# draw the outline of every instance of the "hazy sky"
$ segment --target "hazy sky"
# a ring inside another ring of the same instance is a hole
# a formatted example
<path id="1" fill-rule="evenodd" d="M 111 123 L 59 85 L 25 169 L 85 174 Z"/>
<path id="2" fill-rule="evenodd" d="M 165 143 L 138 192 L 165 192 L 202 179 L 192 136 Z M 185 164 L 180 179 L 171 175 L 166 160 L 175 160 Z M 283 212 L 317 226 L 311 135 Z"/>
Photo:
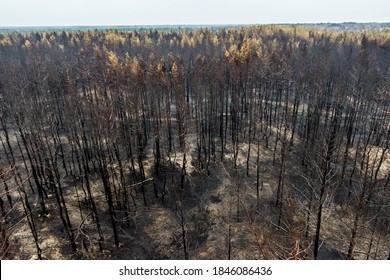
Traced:
<path id="1" fill-rule="evenodd" d="M 171 24 L 236 24 L 291 23 L 342 22 L 350 21 L 361 22 L 390 22 L 390 0 L 262 0 L 130 0 L 0 0 L 0 26 L 49 26 L 88 25 L 148 25 Z"/>

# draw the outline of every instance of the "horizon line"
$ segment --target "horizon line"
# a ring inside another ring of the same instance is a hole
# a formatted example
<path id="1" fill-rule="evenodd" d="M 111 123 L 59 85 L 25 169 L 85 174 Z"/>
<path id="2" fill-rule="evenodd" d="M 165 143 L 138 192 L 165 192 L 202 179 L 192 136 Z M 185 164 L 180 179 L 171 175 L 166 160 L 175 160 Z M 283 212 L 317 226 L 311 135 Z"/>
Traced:
<path id="1" fill-rule="evenodd" d="M 269 25 L 308 25 L 331 24 L 390 24 L 390 21 L 364 21 L 360 22 L 350 21 L 344 21 L 340 22 L 336 21 L 334 22 L 328 21 L 330 22 L 289 22 L 267 23 L 203 23 L 190 23 L 182 24 L 178 23 L 156 24 L 106 24 L 84 25 L 79 25 L 75 24 L 69 25 L 0 25 L 0 29 L 13 28 L 40 28 L 49 27 L 53 28 L 72 27 L 146 27 L 169 26 L 230 26 L 234 26 Z"/>

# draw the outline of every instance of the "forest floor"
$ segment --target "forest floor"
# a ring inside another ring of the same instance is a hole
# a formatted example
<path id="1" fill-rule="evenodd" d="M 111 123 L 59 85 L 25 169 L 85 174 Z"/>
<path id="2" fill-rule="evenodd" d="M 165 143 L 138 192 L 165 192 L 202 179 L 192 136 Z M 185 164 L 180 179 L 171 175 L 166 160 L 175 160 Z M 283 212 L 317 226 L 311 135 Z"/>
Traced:
<path id="1" fill-rule="evenodd" d="M 40 246 L 45 259 L 185 259 L 180 213 L 184 213 L 188 258 L 193 259 L 249 259 L 311 257 L 312 238 L 315 226 L 315 218 L 313 213 L 310 217 L 308 239 L 302 237 L 302 220 L 306 218 L 305 207 L 296 200 L 284 208 L 285 214 L 291 214 L 291 223 L 277 225 L 279 211 L 275 204 L 277 185 L 277 173 L 273 165 L 273 153 L 271 148 L 265 148 L 261 144 L 260 159 L 262 184 L 258 201 L 256 191 L 256 145 L 252 145 L 251 152 L 250 177 L 246 176 L 246 157 L 248 150 L 248 143 L 240 145 L 236 169 L 233 168 L 233 155 L 228 145 L 222 161 L 218 159 L 210 163 L 208 176 L 206 169 L 201 170 L 196 162 L 195 145 L 189 144 L 187 151 L 186 184 L 184 190 L 180 190 L 177 172 L 169 172 L 165 174 L 167 182 L 165 200 L 162 204 L 163 175 L 159 175 L 159 179 L 145 183 L 146 203 L 144 203 L 139 184 L 131 189 L 134 199 L 134 206 L 128 219 L 118 219 L 119 246 L 115 248 L 105 195 L 98 176 L 92 174 L 93 195 L 96 200 L 104 237 L 103 252 L 98 251 L 97 242 L 98 238 L 92 216 L 82 198 L 80 178 L 63 178 L 62 182 L 71 222 L 76 234 L 76 242 L 80 249 L 76 253 L 72 252 L 61 222 L 53 195 L 49 194 L 47 201 L 49 215 L 41 215 L 38 201 L 32 202 L 37 222 Z M 351 209 L 347 206 L 341 206 L 331 200 L 324 210 L 321 234 L 322 245 L 319 252 L 319 259 L 343 259 L 347 254 L 353 218 Z M 12 244 L 15 259 L 37 259 L 36 248 L 29 228 L 22 214 L 22 205 L 15 191 L 11 195 L 16 203 L 9 219 L 13 221 Z M 386 240 L 367 230 L 360 230 L 356 247 L 356 257 L 365 260 L 368 246 L 372 246 L 376 258 L 384 259 L 388 250 Z M 144 158 L 146 179 L 153 175 L 153 154 L 150 150 L 148 158 Z M 182 155 L 178 151 L 171 159 L 179 169 L 182 164 Z M 291 240 L 286 240 L 286 247 L 282 245 L 287 234 L 294 235 L 295 227 L 301 232 Z M 289 170 L 288 175 L 293 176 L 295 170 Z M 80 207 L 85 210 L 80 214 Z M 118 211 L 118 216 L 123 217 Z"/>

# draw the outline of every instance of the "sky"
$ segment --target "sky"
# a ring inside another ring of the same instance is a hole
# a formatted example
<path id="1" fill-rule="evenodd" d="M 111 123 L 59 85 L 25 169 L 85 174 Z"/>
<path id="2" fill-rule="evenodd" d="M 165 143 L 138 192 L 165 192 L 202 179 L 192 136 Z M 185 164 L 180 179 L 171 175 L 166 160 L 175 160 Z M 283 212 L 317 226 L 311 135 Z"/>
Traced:
<path id="1" fill-rule="evenodd" d="M 368 1 L 358 0 L 248 0 L 151 0 L 14 0 L 0 0 L 0 26 L 6 27 L 15 26 L 82 26 L 105 25 L 178 25 L 245 24 L 296 23 L 345 22 L 390 22 L 390 0 L 372 0 Z"/>

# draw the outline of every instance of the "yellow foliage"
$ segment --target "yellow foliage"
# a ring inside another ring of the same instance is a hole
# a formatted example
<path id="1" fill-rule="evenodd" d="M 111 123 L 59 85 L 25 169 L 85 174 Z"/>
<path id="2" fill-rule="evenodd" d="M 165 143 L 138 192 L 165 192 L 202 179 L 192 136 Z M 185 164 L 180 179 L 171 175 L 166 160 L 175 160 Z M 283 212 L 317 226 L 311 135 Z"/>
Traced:
<path id="1" fill-rule="evenodd" d="M 217 35 L 215 34 L 213 38 L 213 42 L 212 40 L 214 46 L 217 47 L 219 44 L 219 40 Z"/>
<path id="2" fill-rule="evenodd" d="M 157 69 L 160 75 L 166 72 L 166 69 L 165 60 L 161 59 L 157 66 Z"/>
<path id="3" fill-rule="evenodd" d="M 70 44 L 72 47 L 76 47 L 76 46 L 80 45 L 80 41 L 78 37 L 72 36 L 71 41 L 70 39 Z"/>
<path id="4" fill-rule="evenodd" d="M 51 48 L 51 44 L 47 38 L 45 37 L 47 36 L 43 37 L 41 40 L 41 44 L 44 45 L 48 46 L 47 47 Z"/>
<path id="5" fill-rule="evenodd" d="M 182 48 L 184 48 L 190 45 L 189 39 L 187 33 L 183 33 L 182 38 L 180 44 Z"/>
<path id="6" fill-rule="evenodd" d="M 137 47 L 141 45 L 141 43 L 139 37 L 134 35 L 133 33 L 133 37 L 131 39 L 131 43 L 133 46 L 137 46 Z"/>
<path id="7" fill-rule="evenodd" d="M 107 42 L 108 42 L 114 45 L 124 44 L 126 42 L 126 38 L 122 37 L 122 35 L 118 33 L 112 32 L 114 31 L 110 31 L 106 34 L 106 38 Z"/>
<path id="8" fill-rule="evenodd" d="M 49 39 L 50 44 L 52 45 L 56 44 L 56 40 L 54 34 L 52 34 Z"/>
<path id="9" fill-rule="evenodd" d="M 118 57 L 114 52 L 110 51 L 108 54 L 109 64 L 111 68 L 116 69 L 119 67 L 119 61 Z"/>
<path id="10" fill-rule="evenodd" d="M 135 56 L 132 60 L 132 61 L 130 66 L 131 72 L 134 76 L 138 76 L 140 72 L 140 62 Z"/>
<path id="11" fill-rule="evenodd" d="M 179 67 L 176 62 L 173 62 L 172 69 L 171 69 L 173 77 L 176 78 L 178 78 L 180 74 L 179 69 Z"/>
<path id="12" fill-rule="evenodd" d="M 1 41 L 1 45 L 4 46 L 11 46 L 12 44 L 10 36 L 9 36 L 7 33 Z"/>
<path id="13" fill-rule="evenodd" d="M 143 40 L 145 40 L 144 44 L 146 47 L 150 47 L 153 46 L 153 40 L 151 38 L 147 37 Z"/>
<path id="14" fill-rule="evenodd" d="M 177 45 L 177 41 L 175 37 L 174 39 L 171 39 L 170 42 L 170 46 L 172 47 Z"/>
<path id="15" fill-rule="evenodd" d="M 26 40 L 24 44 L 24 47 L 28 49 L 30 49 L 32 45 L 31 44 L 29 40 Z"/>

